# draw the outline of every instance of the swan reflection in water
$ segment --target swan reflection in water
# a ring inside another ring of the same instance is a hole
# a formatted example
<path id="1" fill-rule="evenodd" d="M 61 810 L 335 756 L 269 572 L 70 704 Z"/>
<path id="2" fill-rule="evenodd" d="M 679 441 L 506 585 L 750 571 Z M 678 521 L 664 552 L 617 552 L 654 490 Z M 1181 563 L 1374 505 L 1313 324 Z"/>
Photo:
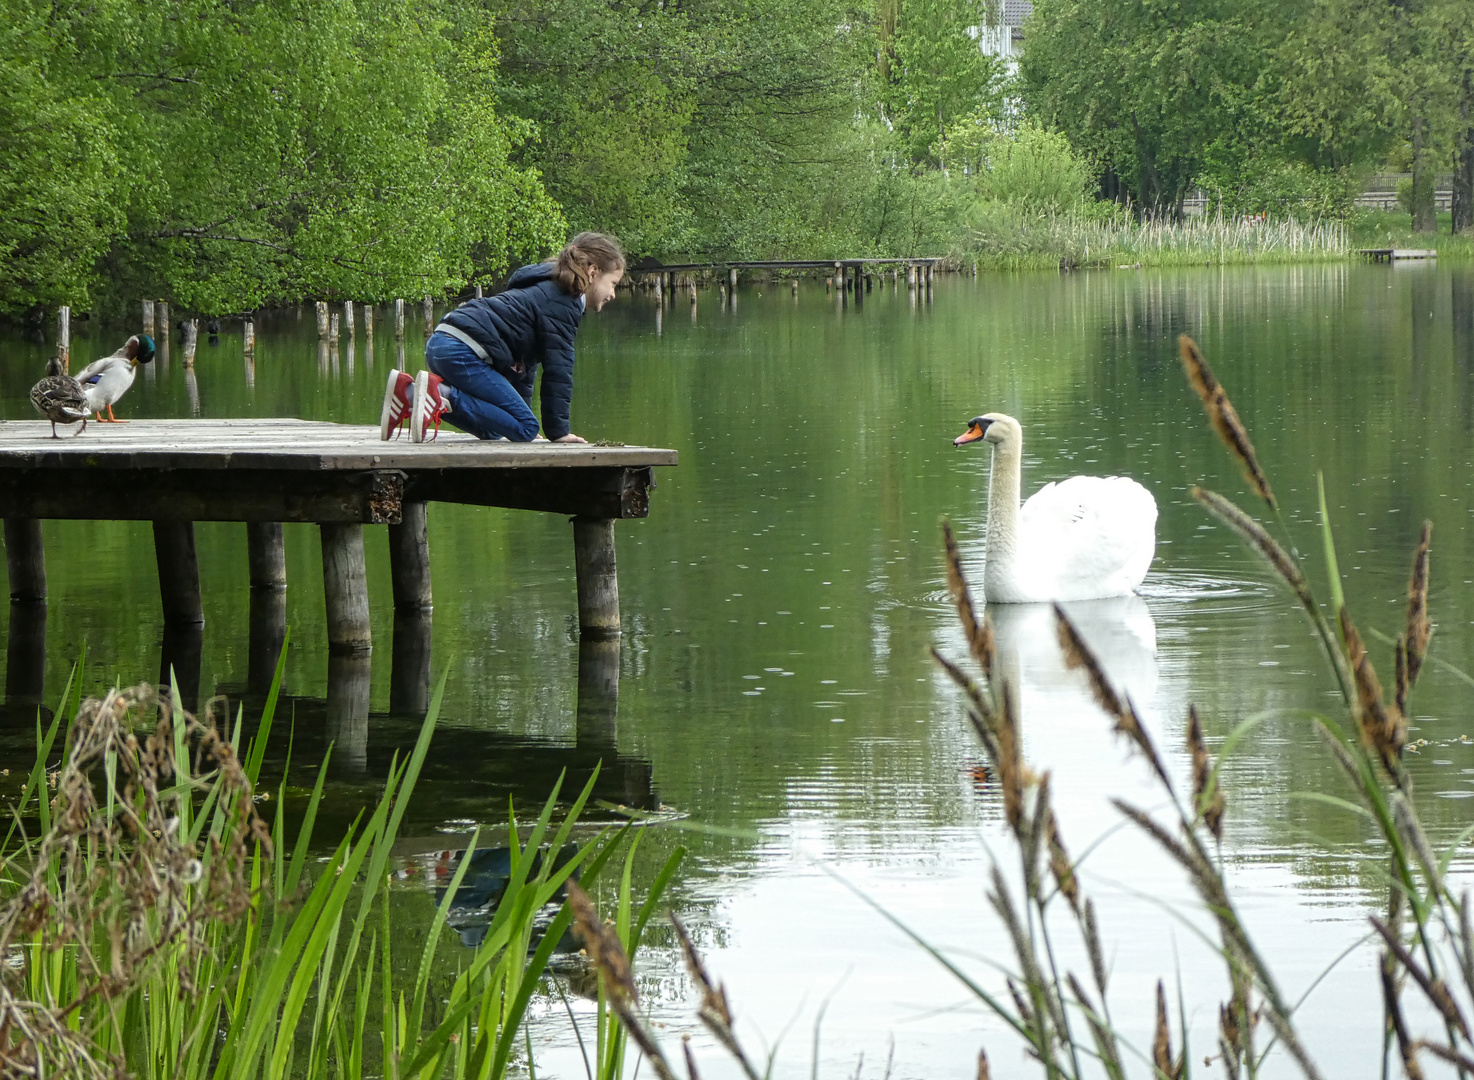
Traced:
<path id="1" fill-rule="evenodd" d="M 986 612 L 993 623 L 998 653 L 999 673 L 1018 687 L 1025 723 L 1064 709 L 1075 711 L 1092 700 L 1082 674 L 1068 670 L 1059 644 L 1052 604 L 989 604 Z M 1156 695 L 1158 679 L 1155 621 L 1145 601 L 1139 595 L 1131 595 L 1061 604 L 1065 613 L 1098 660 L 1113 687 L 1129 696 L 1140 711 L 1149 709 Z"/>

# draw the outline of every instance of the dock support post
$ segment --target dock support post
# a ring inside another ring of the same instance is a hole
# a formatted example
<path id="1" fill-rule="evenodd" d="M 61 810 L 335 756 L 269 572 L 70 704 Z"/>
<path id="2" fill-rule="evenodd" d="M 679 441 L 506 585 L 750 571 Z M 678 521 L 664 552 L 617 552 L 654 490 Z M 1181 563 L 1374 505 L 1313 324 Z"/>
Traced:
<path id="1" fill-rule="evenodd" d="M 863 272 L 863 268 L 861 264 L 855 264 L 853 269 L 854 279 L 854 297 L 855 307 L 857 311 L 862 309 L 864 300 L 865 284 Z"/>
<path id="2" fill-rule="evenodd" d="M 287 588 L 283 528 L 281 522 L 246 522 L 250 589 L 254 592 L 259 591 L 282 592 Z"/>
<path id="3" fill-rule="evenodd" d="M 404 502 L 401 508 L 401 524 L 388 526 L 388 533 L 394 606 L 397 612 L 403 610 L 431 610 L 433 606 L 427 526 L 428 504 L 424 502 Z"/>
<path id="4" fill-rule="evenodd" d="M 5 695 L 9 703 L 40 703 L 44 692 L 46 627 L 48 610 L 45 602 L 12 602 L 9 609 L 8 634 L 6 645 L 6 670 Z"/>
<path id="5" fill-rule="evenodd" d="M 729 268 L 728 277 L 729 292 L 735 293 L 737 287 L 738 273 L 737 268 Z"/>
<path id="6" fill-rule="evenodd" d="M 157 301 L 155 305 L 155 325 L 160 336 L 167 341 L 171 333 L 170 312 L 168 303 L 164 301 Z"/>
<path id="7" fill-rule="evenodd" d="M 64 371 L 69 371 L 70 353 L 70 306 L 63 305 L 59 308 L 58 317 L 58 327 L 57 354 Z"/>
<path id="8" fill-rule="evenodd" d="M 423 309 L 425 332 L 428 337 L 433 331 L 434 326 L 433 311 L 433 300 L 431 296 L 427 295 L 423 297 Z"/>
<path id="9" fill-rule="evenodd" d="M 654 282 L 654 292 L 658 303 L 663 304 L 664 296 L 664 274 L 656 274 Z"/>
<path id="10" fill-rule="evenodd" d="M 338 313 L 334 312 L 330 314 L 329 321 L 328 340 L 330 344 L 336 344 L 339 339 L 339 330 L 340 322 Z"/>
<path id="11" fill-rule="evenodd" d="M 326 736 L 334 745 L 333 772 L 339 775 L 363 776 L 367 771 L 368 727 L 371 684 L 371 659 L 366 653 L 333 655 L 329 657 L 326 703 Z"/>
<path id="12" fill-rule="evenodd" d="M 395 334 L 397 339 L 402 340 L 404 335 L 405 319 L 405 301 L 401 298 L 395 299 Z"/>
<path id="13" fill-rule="evenodd" d="M 48 598 L 41 524 L 37 519 L 7 517 L 4 521 L 4 533 L 11 602 L 16 603 L 44 602 Z"/>
<path id="14" fill-rule="evenodd" d="M 391 650 L 391 673 L 389 695 L 390 712 L 422 716 L 427 712 L 431 694 L 431 668 L 432 614 L 429 609 L 396 608 Z"/>
<path id="15" fill-rule="evenodd" d="M 155 520 L 153 524 L 157 564 L 163 613 L 166 625 L 202 626 L 204 622 L 193 522 Z"/>
<path id="16" fill-rule="evenodd" d="M 339 654 L 368 653 L 372 647 L 362 526 L 356 523 L 346 524 L 324 523 L 320 525 L 329 652 Z"/>
<path id="17" fill-rule="evenodd" d="M 373 330 L 373 304 L 366 302 L 362 305 L 365 336 L 369 341 L 371 349 Z"/>
<path id="18" fill-rule="evenodd" d="M 345 300 L 343 303 L 343 321 L 346 334 L 350 337 L 355 336 L 354 315 L 354 305 L 352 300 Z"/>
<path id="19" fill-rule="evenodd" d="M 614 767 L 617 756 L 617 713 L 619 685 L 621 644 L 618 638 L 582 640 L 579 645 L 576 715 L 575 720 L 576 745 L 579 749 L 601 753 L 610 767 Z"/>
<path id="20" fill-rule="evenodd" d="M 329 331 L 329 318 L 328 303 L 319 300 L 315 305 L 317 330 L 319 339 L 327 339 Z"/>
<path id="21" fill-rule="evenodd" d="M 590 638 L 617 637 L 620 632 L 620 616 L 613 519 L 573 517 L 573 523 L 580 636 Z"/>
<path id="22" fill-rule="evenodd" d="M 142 310 L 142 332 L 152 337 L 155 333 L 154 316 L 154 302 L 151 300 L 143 300 L 141 304 Z"/>
<path id="23" fill-rule="evenodd" d="M 184 334 L 183 362 L 186 367 L 193 367 L 197 346 L 198 320 L 194 319 L 185 320 Z"/>
<path id="24" fill-rule="evenodd" d="M 243 343 L 244 353 L 248 356 L 254 355 L 255 340 L 254 321 L 249 317 L 245 319 L 243 326 Z"/>
<path id="25" fill-rule="evenodd" d="M 250 589 L 247 687 L 251 693 L 264 693 L 269 690 L 285 638 L 286 626 L 286 569 L 282 525 L 278 522 L 246 522 Z"/>

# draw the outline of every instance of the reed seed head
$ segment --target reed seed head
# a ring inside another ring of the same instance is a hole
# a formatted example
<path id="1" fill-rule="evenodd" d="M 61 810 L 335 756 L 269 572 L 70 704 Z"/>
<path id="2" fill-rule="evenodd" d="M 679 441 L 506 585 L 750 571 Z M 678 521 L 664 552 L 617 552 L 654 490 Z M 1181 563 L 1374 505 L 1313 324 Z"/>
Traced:
<path id="1" fill-rule="evenodd" d="M 987 679 L 992 680 L 996 647 L 991 622 L 985 618 L 979 621 L 967 580 L 963 572 L 960 555 L 950 523 L 944 520 L 942 524 L 947 566 L 948 587 L 969 645 L 969 652 Z"/>
<path id="2" fill-rule="evenodd" d="M 1245 428 L 1224 390 L 1207 364 L 1195 342 L 1185 334 L 1179 337 L 1179 347 L 1185 372 L 1190 383 L 1202 401 L 1213 428 L 1239 463 L 1249 484 L 1272 510 L 1278 507 Z"/>
<path id="3" fill-rule="evenodd" d="M 1051 808 L 1047 813 L 1044 828 L 1048 848 L 1050 869 L 1059 890 L 1065 897 L 1074 912 L 1079 913 L 1079 886 L 1073 870 L 1073 865 L 1063 844 L 1060 836 L 1056 816 Z"/>
<path id="4" fill-rule="evenodd" d="M 1406 692 L 1414 686 L 1420 673 L 1433 628 L 1428 618 L 1429 557 L 1432 523 L 1424 520 L 1418 545 L 1416 549 L 1409 581 L 1406 626 L 1404 641 L 1406 656 L 1405 686 L 1399 683 L 1399 708 L 1405 704 Z"/>
<path id="5" fill-rule="evenodd" d="M 1406 738 L 1406 720 L 1396 706 L 1389 708 L 1384 704 L 1382 688 L 1348 609 L 1343 607 L 1339 614 L 1340 627 L 1357 695 L 1356 711 L 1359 730 L 1363 741 L 1369 750 L 1377 755 L 1389 773 L 1395 777 L 1400 775 L 1401 757 Z"/>
<path id="6" fill-rule="evenodd" d="M 1024 814 L 1024 789 L 1026 781 L 1022 762 L 1017 721 L 1016 694 L 1010 682 L 1004 679 L 1001 687 L 1002 707 L 997 716 L 996 735 L 998 747 L 997 767 L 1004 800 L 1005 815 L 1009 825 L 1016 835 L 1020 835 Z"/>
<path id="7" fill-rule="evenodd" d="M 1180 1066 L 1173 1065 L 1169 1023 L 1163 982 L 1159 979 L 1156 990 L 1156 1021 L 1152 1052 L 1153 1064 L 1159 1079 L 1176 1080 L 1180 1075 Z"/>
<path id="8" fill-rule="evenodd" d="M 977 1071 L 976 1075 L 978 1080 L 990 1080 L 991 1076 L 987 1056 L 985 1050 L 980 1049 L 978 1054 Z"/>
<path id="9" fill-rule="evenodd" d="M 1194 805 L 1214 838 L 1221 841 L 1222 818 L 1225 807 L 1225 797 L 1213 778 L 1212 763 L 1205 746 L 1201 722 L 1195 706 L 1189 705 L 1188 745 L 1192 760 Z"/>
<path id="10" fill-rule="evenodd" d="M 1240 536 L 1261 556 L 1292 591 L 1308 611 L 1316 611 L 1315 600 L 1298 565 L 1268 533 L 1262 526 L 1231 501 L 1209 490 L 1193 487 L 1190 493 L 1206 510 Z"/>
<path id="11" fill-rule="evenodd" d="M 638 994 L 632 975 L 631 965 L 616 932 L 600 919 L 593 901 L 576 882 L 569 880 L 567 884 L 568 903 L 574 913 L 574 931 L 583 943 L 591 961 L 604 979 L 606 991 L 624 1003 L 638 1003 Z"/>

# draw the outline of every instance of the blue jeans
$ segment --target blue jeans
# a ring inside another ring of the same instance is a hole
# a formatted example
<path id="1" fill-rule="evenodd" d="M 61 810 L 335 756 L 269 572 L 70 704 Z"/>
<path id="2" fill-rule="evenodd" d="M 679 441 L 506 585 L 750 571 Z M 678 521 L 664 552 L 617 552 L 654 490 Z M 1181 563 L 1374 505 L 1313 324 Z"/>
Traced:
<path id="1" fill-rule="evenodd" d="M 539 433 L 540 424 L 530 407 L 530 394 L 525 399 L 518 389 L 477 355 L 463 342 L 445 333 L 438 332 L 431 335 L 425 349 L 426 367 L 443 380 L 440 390 L 448 410 L 444 419 L 482 440 L 500 436 L 516 442 L 529 442 Z"/>

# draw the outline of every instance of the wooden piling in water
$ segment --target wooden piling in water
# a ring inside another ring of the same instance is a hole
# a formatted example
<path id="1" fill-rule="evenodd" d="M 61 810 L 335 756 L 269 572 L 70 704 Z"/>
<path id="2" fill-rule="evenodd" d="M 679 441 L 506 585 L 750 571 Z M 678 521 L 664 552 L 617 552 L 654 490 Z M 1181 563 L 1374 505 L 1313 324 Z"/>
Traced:
<path id="1" fill-rule="evenodd" d="M 170 313 L 168 302 L 158 300 L 155 304 L 155 324 L 158 331 L 158 335 L 161 339 L 164 355 L 163 359 L 167 360 L 167 344 L 171 335 Z"/>
<path id="2" fill-rule="evenodd" d="M 372 349 L 372 345 L 374 310 L 372 303 L 365 302 L 362 306 L 363 318 L 365 335 L 368 340 L 370 350 Z"/>
<path id="3" fill-rule="evenodd" d="M 613 519 L 573 517 L 574 540 L 580 635 L 589 638 L 616 637 L 620 632 L 620 616 Z"/>
<path id="4" fill-rule="evenodd" d="M 186 367 L 192 367 L 194 362 L 197 347 L 198 319 L 190 319 L 185 321 L 184 328 L 183 362 Z"/>
<path id="5" fill-rule="evenodd" d="M 656 274 L 654 280 L 654 290 L 657 301 L 663 304 L 664 298 L 664 274 Z"/>
<path id="6" fill-rule="evenodd" d="M 345 300 L 343 304 L 343 319 L 345 328 L 348 336 L 352 338 L 355 334 L 354 317 L 354 305 L 352 300 Z"/>
<path id="7" fill-rule="evenodd" d="M 328 304 L 318 300 L 315 304 L 316 322 L 319 340 L 324 340 L 328 337 L 329 325 Z"/>
<path id="8" fill-rule="evenodd" d="M 433 606 L 427 524 L 428 503 L 423 502 L 406 502 L 401 505 L 401 523 L 387 525 L 393 595 L 396 612 L 403 610 L 431 610 Z"/>
<path id="9" fill-rule="evenodd" d="M 330 344 L 336 344 L 339 339 L 339 317 L 338 313 L 332 312 L 329 317 L 328 340 Z"/>
<path id="10" fill-rule="evenodd" d="M 280 522 L 246 522 L 249 584 L 251 591 L 285 591 L 287 587 L 283 526 Z"/>
<path id="11" fill-rule="evenodd" d="M 154 302 L 151 300 L 144 300 L 141 302 L 142 312 L 142 333 L 151 336 L 155 334 L 154 321 Z"/>
<path id="12" fill-rule="evenodd" d="M 324 523 L 320 526 L 329 653 L 368 653 L 372 647 L 362 525 L 354 523 Z"/>
<path id="13" fill-rule="evenodd" d="M 428 337 L 433 331 L 434 326 L 433 313 L 433 300 L 431 296 L 427 295 L 423 297 L 423 308 L 425 332 Z"/>
<path id="14" fill-rule="evenodd" d="M 203 626 L 204 622 L 193 521 L 154 520 L 153 527 L 162 609 L 166 625 Z"/>
<path id="15" fill-rule="evenodd" d="M 397 339 L 402 340 L 404 336 L 405 322 L 405 304 L 404 299 L 400 298 L 395 300 L 395 334 Z"/>
<path id="16" fill-rule="evenodd" d="M 13 603 L 30 603 L 47 600 L 47 588 L 41 521 L 35 519 L 7 517 L 4 521 L 4 531 L 10 598 Z"/>
<path id="17" fill-rule="evenodd" d="M 862 265 L 857 263 L 853 268 L 854 281 L 853 286 L 855 307 L 857 312 L 863 308 L 865 287 L 863 279 L 863 270 Z"/>
<path id="18" fill-rule="evenodd" d="M 57 355 L 62 365 L 64 371 L 69 371 L 70 353 L 70 306 L 64 305 L 59 308 L 58 319 Z"/>
<path id="19" fill-rule="evenodd" d="M 729 269 L 728 274 L 728 286 L 730 292 L 735 293 L 737 287 L 738 275 L 738 270 L 734 267 Z"/>
<path id="20" fill-rule="evenodd" d="M 243 329 L 243 346 L 245 355 L 250 356 L 254 354 L 255 338 L 254 323 L 252 318 L 248 317 L 244 320 Z"/>
<path id="21" fill-rule="evenodd" d="M 476 284 L 474 288 L 474 298 L 479 299 L 485 298 L 482 284 Z"/>

